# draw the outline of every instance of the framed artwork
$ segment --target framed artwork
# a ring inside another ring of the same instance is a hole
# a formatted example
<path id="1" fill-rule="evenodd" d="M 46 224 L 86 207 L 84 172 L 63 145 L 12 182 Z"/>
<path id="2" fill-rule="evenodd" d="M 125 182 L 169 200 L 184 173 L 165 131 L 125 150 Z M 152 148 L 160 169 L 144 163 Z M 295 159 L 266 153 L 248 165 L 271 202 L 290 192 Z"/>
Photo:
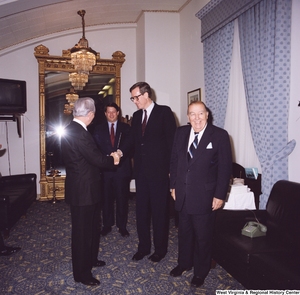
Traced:
<path id="1" fill-rule="evenodd" d="M 196 89 L 187 93 L 187 99 L 188 105 L 193 101 L 201 101 L 201 88 L 197 88 L 199 89 Z"/>

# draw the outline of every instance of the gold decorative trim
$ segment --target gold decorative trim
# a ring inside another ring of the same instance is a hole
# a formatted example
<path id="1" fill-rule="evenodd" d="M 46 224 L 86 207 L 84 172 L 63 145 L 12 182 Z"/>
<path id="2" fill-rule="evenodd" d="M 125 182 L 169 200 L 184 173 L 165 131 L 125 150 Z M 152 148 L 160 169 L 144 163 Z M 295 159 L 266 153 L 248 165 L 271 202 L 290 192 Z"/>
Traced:
<path id="1" fill-rule="evenodd" d="M 38 62 L 39 80 L 40 127 L 40 182 L 41 191 L 40 200 L 45 201 L 52 198 L 52 187 L 51 189 L 52 178 L 49 178 L 46 174 L 46 137 L 45 114 L 45 74 L 47 71 L 66 72 L 74 72 L 74 67 L 71 63 L 70 59 L 70 50 L 62 50 L 62 56 L 53 56 L 49 55 L 49 49 L 43 45 L 39 45 L 34 48 L 34 54 Z M 125 55 L 122 51 L 117 51 L 112 54 L 112 59 L 100 59 L 100 53 L 97 53 L 97 57 L 96 64 L 90 74 L 113 74 L 115 77 L 115 97 L 117 105 L 121 105 L 120 89 L 121 87 L 121 68 L 125 60 Z M 57 178 L 58 194 L 58 199 L 63 198 L 64 194 L 64 181 L 65 177 L 62 176 Z"/>

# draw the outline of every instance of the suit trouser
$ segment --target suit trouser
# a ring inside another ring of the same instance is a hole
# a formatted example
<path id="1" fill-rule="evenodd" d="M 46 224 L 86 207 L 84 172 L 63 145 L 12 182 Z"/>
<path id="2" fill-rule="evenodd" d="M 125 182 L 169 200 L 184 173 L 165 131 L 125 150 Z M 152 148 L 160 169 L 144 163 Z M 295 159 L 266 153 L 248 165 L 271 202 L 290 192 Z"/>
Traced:
<path id="1" fill-rule="evenodd" d="M 0 251 L 4 251 L 5 250 L 5 246 L 3 237 L 1 231 L 0 234 Z"/>
<path id="2" fill-rule="evenodd" d="M 103 217 L 103 227 L 112 227 L 115 223 L 114 212 L 114 201 L 116 201 L 116 226 L 120 229 L 126 229 L 128 217 L 128 205 L 129 185 L 130 181 L 129 177 L 120 176 L 119 174 L 115 173 L 111 173 L 103 173 L 103 203 L 102 207 Z"/>
<path id="3" fill-rule="evenodd" d="M 194 275 L 205 279 L 210 270 L 211 264 L 211 255 L 213 231 L 215 216 L 215 212 L 212 211 L 211 213 L 203 215 L 195 214 L 188 214 L 186 210 L 185 203 L 182 209 L 179 213 L 179 217 L 178 238 L 179 248 L 178 263 L 181 267 L 185 268 L 189 268 L 194 267 Z"/>
<path id="4" fill-rule="evenodd" d="M 90 279 L 92 275 L 91 270 L 94 264 L 98 257 L 99 244 L 100 238 L 100 222 L 101 218 L 100 213 L 100 203 L 95 204 L 87 206 L 70 206 L 71 210 L 72 230 L 71 239 L 72 257 L 73 275 L 75 281 L 86 280 Z"/>
<path id="5" fill-rule="evenodd" d="M 170 195 L 169 190 L 169 183 L 168 178 L 158 181 L 148 180 L 144 174 L 140 173 L 136 178 L 136 216 L 138 237 L 139 239 L 138 252 L 150 253 L 151 247 L 151 236 L 150 229 L 151 219 L 152 217 L 153 240 L 155 251 L 158 254 L 163 256 L 167 253 L 169 221 L 168 210 L 168 203 Z"/>

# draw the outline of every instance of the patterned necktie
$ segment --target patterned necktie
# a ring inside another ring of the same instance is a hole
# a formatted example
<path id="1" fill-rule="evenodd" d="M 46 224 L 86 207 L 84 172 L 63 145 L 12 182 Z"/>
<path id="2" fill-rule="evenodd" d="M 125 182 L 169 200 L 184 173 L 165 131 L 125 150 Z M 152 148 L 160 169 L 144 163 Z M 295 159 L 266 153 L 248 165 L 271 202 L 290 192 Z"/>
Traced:
<path id="1" fill-rule="evenodd" d="M 195 131 L 195 136 L 194 140 L 191 144 L 188 151 L 188 158 L 189 160 L 193 158 L 194 155 L 197 148 L 198 142 L 198 132 L 196 133 Z"/>
<path id="2" fill-rule="evenodd" d="M 144 110 L 144 118 L 142 124 L 142 135 L 143 137 L 145 132 L 147 121 L 147 112 L 148 111 Z"/>
<path id="3" fill-rule="evenodd" d="M 111 131 L 110 136 L 112 147 L 114 147 L 115 136 L 114 133 L 114 123 L 112 123 L 111 126 Z"/>

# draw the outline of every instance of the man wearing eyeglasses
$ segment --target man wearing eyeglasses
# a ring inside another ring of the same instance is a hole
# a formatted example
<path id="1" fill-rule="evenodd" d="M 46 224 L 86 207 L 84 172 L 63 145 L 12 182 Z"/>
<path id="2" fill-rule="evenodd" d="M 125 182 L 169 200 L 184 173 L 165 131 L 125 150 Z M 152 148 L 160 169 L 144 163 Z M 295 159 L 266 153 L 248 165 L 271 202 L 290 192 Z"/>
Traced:
<path id="1" fill-rule="evenodd" d="M 134 155 L 134 175 L 136 186 L 136 216 L 138 237 L 139 239 L 138 250 L 134 255 L 132 259 L 136 261 L 143 259 L 146 255 L 150 254 L 151 248 L 151 241 L 150 224 L 152 218 L 152 222 L 154 253 L 148 258 L 154 262 L 158 262 L 165 257 L 167 252 L 168 236 L 168 224 L 169 220 L 168 211 L 168 206 L 170 194 L 169 187 L 169 172 L 170 158 L 176 126 L 174 115 L 169 107 L 156 104 L 152 99 L 152 90 L 149 84 L 145 82 L 139 82 L 130 87 L 131 101 L 137 106 L 138 110 L 133 115 L 131 124 L 135 150 Z"/>

